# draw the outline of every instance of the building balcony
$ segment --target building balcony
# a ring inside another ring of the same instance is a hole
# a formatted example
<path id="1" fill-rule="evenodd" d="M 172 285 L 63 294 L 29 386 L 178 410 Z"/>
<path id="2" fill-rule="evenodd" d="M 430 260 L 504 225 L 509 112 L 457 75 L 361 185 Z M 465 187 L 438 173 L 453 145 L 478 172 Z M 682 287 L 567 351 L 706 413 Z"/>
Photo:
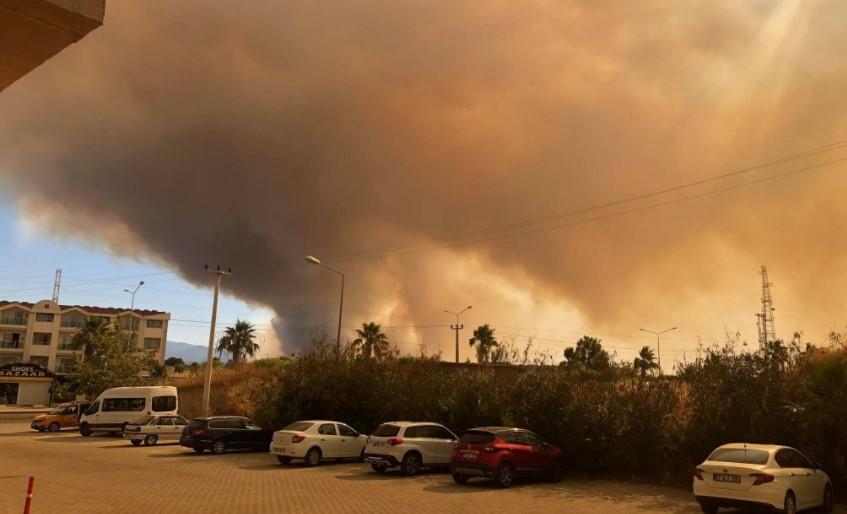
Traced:
<path id="1" fill-rule="evenodd" d="M 0 325 L 4 325 L 23 326 L 27 325 L 27 321 L 28 321 L 26 316 L 9 316 L 0 318 Z"/>
<path id="2" fill-rule="evenodd" d="M 57 347 L 57 351 L 69 352 L 78 351 L 76 347 L 71 343 L 60 343 Z"/>
<path id="3" fill-rule="evenodd" d="M 85 320 L 75 319 L 65 320 L 63 319 L 60 323 L 60 328 L 72 328 L 70 329 L 83 328 L 86 322 Z"/>
<path id="4" fill-rule="evenodd" d="M 20 350 L 23 346 L 23 342 L 19 340 L 0 340 L 0 349 L 13 350 Z"/>

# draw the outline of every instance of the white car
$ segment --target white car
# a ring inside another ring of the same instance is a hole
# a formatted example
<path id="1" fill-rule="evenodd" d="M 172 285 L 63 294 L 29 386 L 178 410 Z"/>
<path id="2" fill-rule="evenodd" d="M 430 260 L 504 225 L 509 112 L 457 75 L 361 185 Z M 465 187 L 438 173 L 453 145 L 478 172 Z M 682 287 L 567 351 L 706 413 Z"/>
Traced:
<path id="1" fill-rule="evenodd" d="M 169 416 L 145 416 L 133 422 L 126 424 L 123 430 L 123 437 L 129 440 L 135 446 L 139 446 L 142 442 L 147 446 L 152 446 L 161 440 L 171 440 L 175 441 L 179 440 L 184 428 L 188 425 L 188 421 L 181 416 L 167 415 Z"/>
<path id="2" fill-rule="evenodd" d="M 693 480 L 693 492 L 704 513 L 713 514 L 723 507 L 775 508 L 787 514 L 791 514 L 804 509 L 819 508 L 824 512 L 832 512 L 833 491 L 829 476 L 797 450 L 786 446 L 734 443 L 721 446 L 713 451 L 706 460 L 695 469 Z"/>
<path id="3" fill-rule="evenodd" d="M 367 438 L 346 424 L 337 421 L 317 420 L 307 420 L 292 423 L 281 430 L 274 433 L 269 449 L 271 454 L 276 455 L 280 464 L 287 464 L 293 459 L 303 459 L 307 466 L 315 466 L 323 459 L 361 459 Z"/>
<path id="4" fill-rule="evenodd" d="M 402 472 L 406 475 L 413 475 L 423 467 L 449 467 L 454 447 L 458 439 L 454 433 L 438 423 L 399 421 L 385 423 L 379 426 L 368 439 L 365 451 L 365 459 L 371 466 L 374 471 L 381 473 L 392 467 L 400 466 Z"/>

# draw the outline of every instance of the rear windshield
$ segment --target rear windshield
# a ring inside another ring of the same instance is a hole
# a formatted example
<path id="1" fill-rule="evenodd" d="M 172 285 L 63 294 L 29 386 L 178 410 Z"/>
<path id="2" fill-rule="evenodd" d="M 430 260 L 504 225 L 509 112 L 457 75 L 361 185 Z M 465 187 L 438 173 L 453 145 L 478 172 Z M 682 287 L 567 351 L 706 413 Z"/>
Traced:
<path id="1" fill-rule="evenodd" d="M 156 419 L 152 416 L 144 416 L 133 421 L 132 424 L 141 425 L 145 425 L 149 423 L 154 419 Z"/>
<path id="2" fill-rule="evenodd" d="M 282 430 L 291 431 L 295 431 L 300 432 L 308 430 L 314 423 L 308 422 L 304 422 L 295 422 L 288 425 Z"/>
<path id="3" fill-rule="evenodd" d="M 374 431 L 373 435 L 379 437 L 394 437 L 399 433 L 400 427 L 395 425 L 387 424 L 382 424 Z"/>
<path id="4" fill-rule="evenodd" d="M 198 429 L 203 427 L 203 420 L 194 419 L 189 422 L 188 427 L 190 429 Z"/>
<path id="5" fill-rule="evenodd" d="M 768 462 L 768 452 L 761 450 L 742 449 L 717 449 L 709 456 L 708 460 L 712 461 L 723 462 L 747 464 L 763 465 Z"/>
<path id="6" fill-rule="evenodd" d="M 467 431 L 460 437 L 460 442 L 466 444 L 486 444 L 492 442 L 495 438 L 494 434 L 488 432 L 480 431 Z"/>

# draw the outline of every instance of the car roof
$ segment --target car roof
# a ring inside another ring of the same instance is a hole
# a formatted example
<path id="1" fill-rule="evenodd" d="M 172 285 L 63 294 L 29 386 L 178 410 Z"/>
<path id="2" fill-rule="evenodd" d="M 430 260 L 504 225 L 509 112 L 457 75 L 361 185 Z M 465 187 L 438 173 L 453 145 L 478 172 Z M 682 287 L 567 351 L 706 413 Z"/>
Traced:
<path id="1" fill-rule="evenodd" d="M 218 420 L 235 419 L 248 420 L 249 418 L 243 416 L 225 415 L 220 415 L 218 416 L 214 416 L 202 417 L 192 418 L 195 420 L 202 420 L 207 421 Z"/>
<path id="2" fill-rule="evenodd" d="M 339 421 L 327 420 L 300 420 L 295 422 L 299 423 L 303 422 L 310 423 L 316 423 L 314 424 L 321 423 L 330 423 L 341 424 L 345 425 L 347 424 Z"/>
<path id="3" fill-rule="evenodd" d="M 441 424 L 436 422 L 414 421 L 388 421 L 390 422 L 385 422 L 380 425 L 393 425 L 401 427 L 405 427 L 417 425 L 437 425 L 441 426 Z"/>
<path id="4" fill-rule="evenodd" d="M 482 427 L 478 427 L 467 430 L 470 431 L 474 431 L 491 432 L 493 433 L 507 431 L 528 431 L 528 430 L 516 427 L 502 426 L 486 426 Z"/>
<path id="5" fill-rule="evenodd" d="M 764 444 L 746 443 L 742 442 L 740 443 L 732 443 L 724 444 L 716 449 L 743 449 L 752 450 L 775 451 L 782 449 L 794 449 L 788 446 L 769 444 Z"/>

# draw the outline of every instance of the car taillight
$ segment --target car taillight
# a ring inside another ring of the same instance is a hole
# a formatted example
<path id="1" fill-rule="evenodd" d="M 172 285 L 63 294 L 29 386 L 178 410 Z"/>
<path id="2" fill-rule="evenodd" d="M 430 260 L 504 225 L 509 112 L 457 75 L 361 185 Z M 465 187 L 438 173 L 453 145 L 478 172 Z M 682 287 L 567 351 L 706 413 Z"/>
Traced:
<path id="1" fill-rule="evenodd" d="M 753 473 L 749 475 L 755 479 L 752 485 L 754 486 L 772 482 L 774 481 L 774 476 L 769 474 L 763 473 Z"/>
<path id="2" fill-rule="evenodd" d="M 302 442 L 305 438 L 305 436 L 301 435 L 294 435 L 293 437 L 292 435 L 291 442 L 293 443 L 297 443 Z"/>
<path id="3" fill-rule="evenodd" d="M 390 446 L 394 446 L 401 445 L 404 441 L 402 437 L 398 437 L 396 438 L 392 438 L 388 439 L 387 444 Z"/>
<path id="4" fill-rule="evenodd" d="M 694 473 L 694 477 L 702 481 L 704 479 L 702 475 L 703 470 L 699 468 L 695 468 Z"/>
<path id="5" fill-rule="evenodd" d="M 204 433 L 205 432 L 201 429 L 199 429 L 194 431 L 194 437 L 199 437 L 197 438 L 203 437 Z"/>
<path id="6" fill-rule="evenodd" d="M 501 448 L 498 446 L 493 445 L 485 447 L 485 451 L 490 453 L 494 453 L 500 450 Z"/>

